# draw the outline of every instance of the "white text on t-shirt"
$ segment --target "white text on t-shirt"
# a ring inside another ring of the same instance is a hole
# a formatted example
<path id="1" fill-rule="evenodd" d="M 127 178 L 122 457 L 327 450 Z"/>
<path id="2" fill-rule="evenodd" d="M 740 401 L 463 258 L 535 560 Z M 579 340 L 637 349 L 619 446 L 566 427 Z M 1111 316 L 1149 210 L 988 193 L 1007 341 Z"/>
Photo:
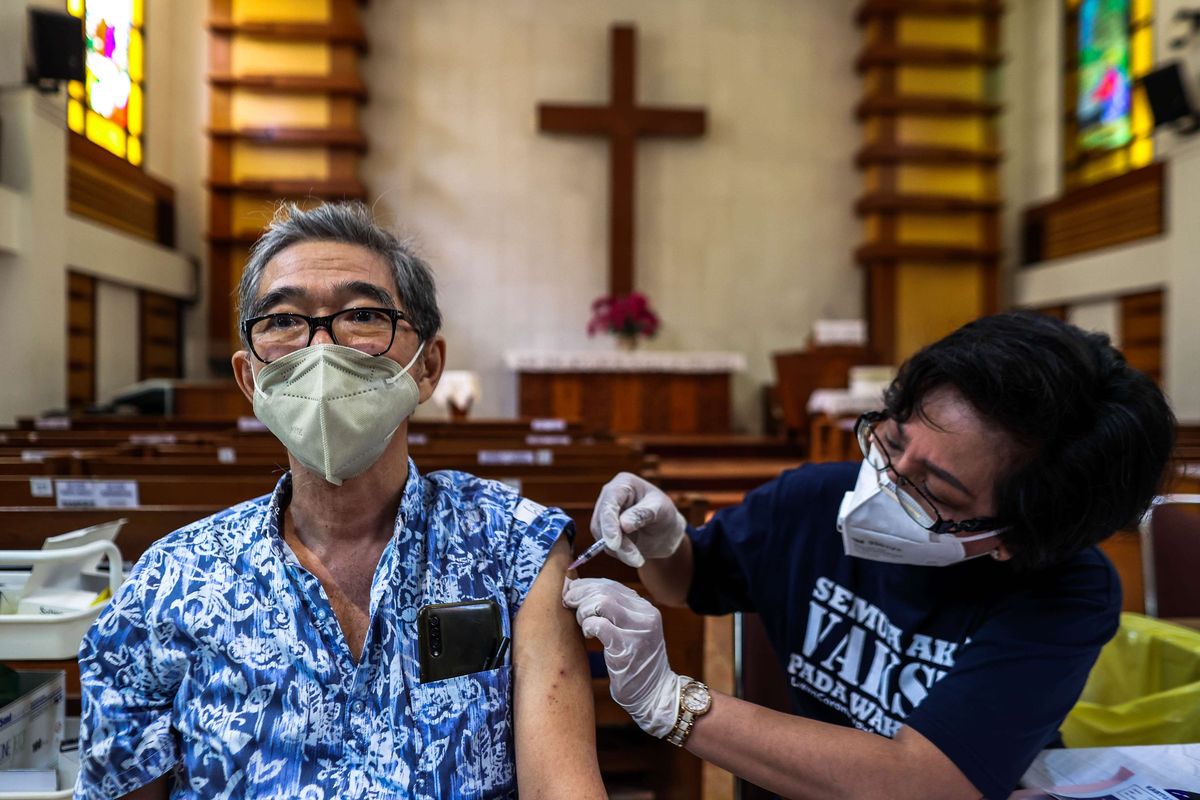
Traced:
<path id="1" fill-rule="evenodd" d="M 801 652 L 789 654 L 787 669 L 791 685 L 813 696 L 848 716 L 855 727 L 891 737 L 898 731 L 904 717 L 926 697 L 930 688 L 953 667 L 958 643 L 919 633 L 908 635 L 890 621 L 885 613 L 878 607 L 830 579 L 821 576 L 814 585 Z"/>

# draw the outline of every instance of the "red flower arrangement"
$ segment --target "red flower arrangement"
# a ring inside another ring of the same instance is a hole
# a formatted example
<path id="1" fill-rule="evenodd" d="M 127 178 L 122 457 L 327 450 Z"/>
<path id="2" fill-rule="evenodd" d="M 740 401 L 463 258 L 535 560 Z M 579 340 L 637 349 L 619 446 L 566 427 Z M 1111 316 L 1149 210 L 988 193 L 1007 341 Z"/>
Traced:
<path id="1" fill-rule="evenodd" d="M 587 328 L 589 336 L 593 336 L 598 332 L 606 332 L 633 339 L 640 336 L 651 337 L 655 335 L 659 326 L 659 318 L 650 306 L 647 297 L 637 291 L 624 296 L 603 296 L 592 302 L 593 314 Z"/>

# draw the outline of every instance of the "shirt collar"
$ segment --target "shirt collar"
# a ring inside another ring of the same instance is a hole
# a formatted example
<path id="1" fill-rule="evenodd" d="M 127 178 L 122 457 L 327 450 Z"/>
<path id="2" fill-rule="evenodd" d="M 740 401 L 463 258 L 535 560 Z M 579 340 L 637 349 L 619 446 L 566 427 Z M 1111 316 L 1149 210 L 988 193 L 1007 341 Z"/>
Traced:
<path id="1" fill-rule="evenodd" d="M 398 511 L 396 522 L 396 532 L 402 531 L 405 527 L 420 530 L 424 529 L 429 507 L 432 502 L 432 498 L 428 483 L 420 473 L 411 457 L 408 457 L 407 480 Z"/>

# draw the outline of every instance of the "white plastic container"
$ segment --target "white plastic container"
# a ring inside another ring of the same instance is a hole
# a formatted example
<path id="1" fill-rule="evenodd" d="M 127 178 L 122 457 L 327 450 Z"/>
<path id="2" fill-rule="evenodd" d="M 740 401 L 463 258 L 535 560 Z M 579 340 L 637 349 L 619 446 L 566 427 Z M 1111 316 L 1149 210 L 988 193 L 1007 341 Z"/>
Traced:
<path id="1" fill-rule="evenodd" d="M 79 770 L 77 751 L 60 753 L 57 771 L 59 789 L 54 791 L 0 792 L 0 800 L 70 800 L 73 796 L 73 791 Z M 71 717 L 65 720 L 65 739 L 78 739 L 79 718 Z"/>
<path id="2" fill-rule="evenodd" d="M 62 671 L 39 671 L 20 672 L 21 695 L 0 709 L 0 769 L 52 769 L 56 767 L 64 730 L 65 677 Z"/>
<path id="3" fill-rule="evenodd" d="M 107 601 L 81 609 L 51 614 L 0 614 L 0 659 L 8 661 L 29 660 L 58 660 L 76 658 L 82 638 Z M 58 564 L 67 565 L 96 559 L 99 555 L 106 555 L 109 561 L 108 588 L 114 595 L 122 582 L 121 555 L 116 545 L 110 541 L 94 541 L 79 547 L 38 551 L 30 550 L 0 551 L 0 566 L 30 566 L 38 564 Z"/>

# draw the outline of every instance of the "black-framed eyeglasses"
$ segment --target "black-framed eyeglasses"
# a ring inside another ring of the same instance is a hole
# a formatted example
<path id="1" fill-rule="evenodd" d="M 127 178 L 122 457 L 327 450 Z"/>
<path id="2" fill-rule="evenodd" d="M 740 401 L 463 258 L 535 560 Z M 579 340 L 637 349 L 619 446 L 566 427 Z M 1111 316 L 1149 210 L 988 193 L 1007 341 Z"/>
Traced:
<path id="1" fill-rule="evenodd" d="M 318 329 L 323 328 L 327 330 L 333 343 L 354 348 L 375 357 L 386 352 L 393 346 L 398 324 L 403 321 L 407 329 L 417 332 L 404 313 L 394 309 L 378 307 L 362 307 L 343 310 L 330 315 L 314 317 L 296 313 L 273 313 L 251 318 L 243 322 L 243 333 L 254 356 L 265 364 L 310 345 Z"/>
<path id="2" fill-rule="evenodd" d="M 888 473 L 895 478 L 889 489 L 909 517 L 930 532 L 952 534 L 989 531 L 1002 527 L 1003 523 L 996 518 L 984 517 L 960 521 L 948 520 L 942 517 L 935 502 L 923 489 L 894 469 L 888 450 L 875 432 L 878 425 L 886 419 L 887 415 L 881 412 L 867 412 L 859 417 L 855 425 L 855 434 L 864 458 L 876 471 Z"/>

